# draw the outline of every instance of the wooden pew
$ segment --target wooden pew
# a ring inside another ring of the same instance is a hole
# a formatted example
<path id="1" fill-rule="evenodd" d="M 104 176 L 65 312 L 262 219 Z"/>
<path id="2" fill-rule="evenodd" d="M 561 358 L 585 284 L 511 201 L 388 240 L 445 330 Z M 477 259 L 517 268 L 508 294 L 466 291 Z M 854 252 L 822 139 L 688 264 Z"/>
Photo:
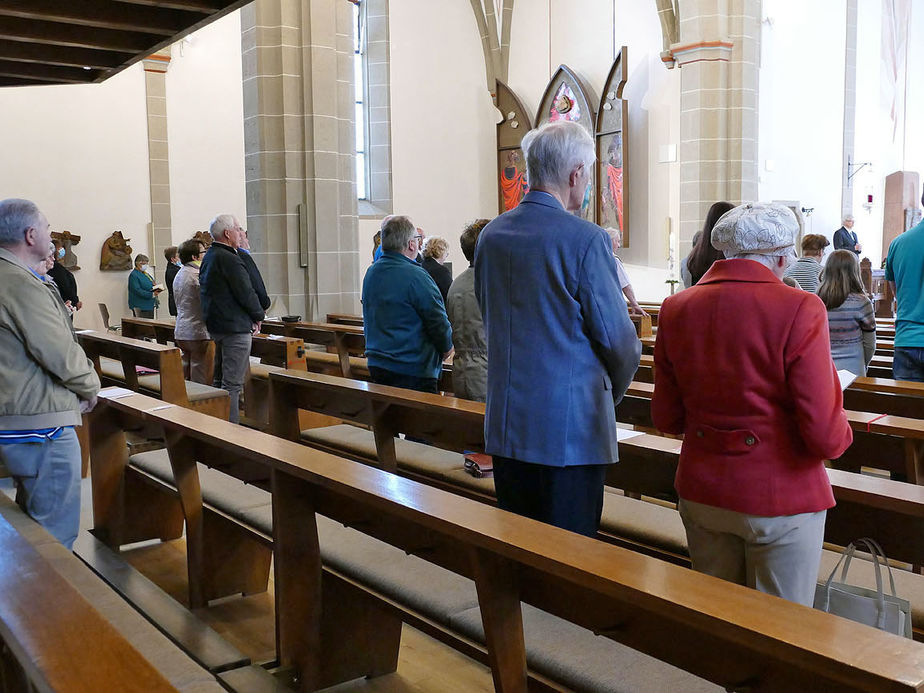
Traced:
<path id="1" fill-rule="evenodd" d="M 244 397 L 245 423 L 253 427 L 263 430 L 268 425 L 269 409 L 269 388 L 268 373 L 276 369 L 303 371 L 307 371 L 306 352 L 303 341 L 296 338 L 263 333 L 252 336 L 251 356 L 260 359 L 260 363 L 251 363 L 244 384 Z"/>
<path id="2" fill-rule="evenodd" d="M 337 324 L 350 325 L 362 327 L 363 325 L 363 318 L 361 315 L 341 314 L 327 314 L 326 319 L 326 323 Z"/>
<path id="3" fill-rule="evenodd" d="M 104 385 L 119 385 L 135 391 L 150 393 L 167 402 L 174 403 L 186 408 L 199 410 L 214 416 L 227 419 L 229 410 L 229 397 L 226 391 L 185 380 L 180 349 L 175 347 L 94 331 L 80 331 L 76 336 L 87 355 L 92 361 Z M 136 366 L 157 370 L 155 375 L 138 375 Z"/>
<path id="4" fill-rule="evenodd" d="M 426 437 L 431 445 L 458 452 L 483 450 L 483 404 L 312 374 L 305 375 L 280 373 L 273 376 L 275 419 L 279 434 L 329 452 L 344 454 L 356 460 L 397 471 L 403 475 L 478 500 L 493 502 L 493 485 L 469 478 L 435 451 L 429 452 L 429 464 L 399 459 L 395 446 L 403 446 L 405 458 L 410 444 L 390 437 L 397 433 Z M 843 546 L 859 536 L 875 536 L 885 547 L 889 557 L 917 565 L 924 563 L 924 487 L 831 469 L 829 473 L 838 506 L 827 515 L 826 541 Z M 682 441 L 644 434 L 620 442 L 620 463 L 610 467 L 607 484 L 637 497 L 675 498 L 673 481 Z M 602 538 L 677 561 L 677 545 L 669 532 L 653 528 L 640 532 L 633 521 L 626 525 L 625 520 L 651 504 L 639 501 L 632 507 L 607 493 L 604 502 Z M 344 426 L 298 433 L 293 410 L 304 407 L 372 427 L 376 448 L 370 453 L 355 442 L 359 437 L 334 432 Z M 924 608 L 924 578 L 900 570 L 900 585 L 914 592 L 918 615 Z M 644 424 L 650 426 L 650 385 L 635 383 L 626 400 L 644 405 Z M 923 623 L 915 628 L 916 637 L 924 637 Z M 835 562 L 831 552 L 825 554 L 825 566 Z M 679 517 L 668 520 L 679 525 Z"/>
<path id="5" fill-rule="evenodd" d="M 174 342 L 175 319 L 171 318 L 170 320 L 128 317 L 123 317 L 121 322 L 122 328 L 121 334 L 126 337 L 139 339 L 152 338 L 159 343 L 166 344 Z"/>
<path id="6" fill-rule="evenodd" d="M 286 441 L 173 407 L 160 410 L 152 399 L 137 395 L 103 402 L 92 416 L 93 462 L 113 489 L 113 471 L 125 466 L 124 429 L 142 423 L 163 428 L 191 535 L 188 539 L 191 566 L 202 549 L 195 530 L 201 524 L 202 505 L 196 460 L 206 460 L 271 488 L 279 661 L 295 669 L 301 691 L 315 690 L 331 682 L 329 661 L 340 658 L 344 635 L 353 658 L 363 654 L 355 638 L 372 614 L 369 608 L 338 615 L 337 628 L 326 628 L 333 613 L 349 602 L 331 598 L 330 571 L 323 569 L 320 514 L 475 582 L 487 649 L 497 691 L 525 691 L 528 684 L 522 601 L 731 689 L 766 690 L 924 690 L 924 648 L 916 643 L 613 546 L 554 528 Z M 371 640 L 380 645 L 393 630 L 379 623 Z M 339 585 L 356 593 L 359 585 L 342 580 Z"/>

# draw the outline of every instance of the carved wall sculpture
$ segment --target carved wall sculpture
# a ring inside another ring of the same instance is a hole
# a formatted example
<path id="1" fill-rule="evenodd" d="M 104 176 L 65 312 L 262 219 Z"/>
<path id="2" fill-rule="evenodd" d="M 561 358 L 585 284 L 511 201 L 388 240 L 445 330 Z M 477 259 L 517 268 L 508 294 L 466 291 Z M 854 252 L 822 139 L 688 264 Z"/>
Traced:
<path id="1" fill-rule="evenodd" d="M 213 239 L 210 233 L 203 231 L 199 231 L 194 234 L 192 238 L 198 241 L 203 245 L 206 250 L 212 245 Z"/>
<path id="2" fill-rule="evenodd" d="M 132 248 L 129 244 L 130 239 L 125 239 L 120 231 L 115 231 L 104 241 L 101 252 L 100 267 L 100 271 L 124 271 L 133 269 L 133 264 L 131 256 L 132 252 Z"/>
<path id="3" fill-rule="evenodd" d="M 528 190 L 525 161 L 520 145 L 523 137 L 532 127 L 532 121 L 526 109 L 510 89 L 503 82 L 497 81 L 497 107 L 502 115 L 502 119 L 497 125 L 497 171 L 499 198 L 499 214 L 508 211 L 517 206 L 522 198 Z"/>
<path id="4" fill-rule="evenodd" d="M 72 272 L 80 269 L 77 256 L 73 252 L 72 247 L 80 243 L 81 237 L 66 230 L 62 232 L 52 232 L 51 235 L 52 240 L 58 242 L 65 251 L 64 257 L 57 260 L 60 264 Z"/>
<path id="5" fill-rule="evenodd" d="M 597 163 L 597 193 L 596 197 L 597 223 L 604 228 L 611 227 L 621 229 L 623 246 L 628 248 L 629 238 L 627 178 L 627 138 L 628 104 L 622 97 L 628 75 L 627 62 L 627 47 L 623 46 L 615 59 L 604 86 L 596 120 L 595 134 Z"/>
<path id="6" fill-rule="evenodd" d="M 591 104 L 597 101 L 583 84 L 579 77 L 565 65 L 561 65 L 551 79 L 542 98 L 536 120 L 537 127 L 545 123 L 566 120 L 580 123 L 593 138 L 596 122 L 595 113 Z M 588 187 L 581 210 L 581 217 L 592 222 L 596 222 L 597 214 L 596 194 L 597 184 L 593 181 Z"/>

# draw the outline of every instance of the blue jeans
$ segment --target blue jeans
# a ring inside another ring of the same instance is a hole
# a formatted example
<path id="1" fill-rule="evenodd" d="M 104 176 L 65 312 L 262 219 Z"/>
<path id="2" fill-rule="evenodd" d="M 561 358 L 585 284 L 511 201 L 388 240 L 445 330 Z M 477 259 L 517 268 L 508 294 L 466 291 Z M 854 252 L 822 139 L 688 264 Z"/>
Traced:
<path id="1" fill-rule="evenodd" d="M 230 404 L 229 422 L 239 423 L 239 402 L 245 379 L 249 369 L 249 361 L 252 345 L 252 336 L 250 332 L 230 334 L 210 334 L 216 346 L 214 380 L 213 387 L 219 387 L 229 392 Z"/>
<path id="2" fill-rule="evenodd" d="M 25 512 L 40 524 L 67 548 L 71 549 L 79 531 L 81 462 L 80 447 L 74 427 L 68 427 L 55 439 L 37 443 L 24 443 L 0 445 L 0 456 L 17 484 L 17 500 Z"/>
<path id="3" fill-rule="evenodd" d="M 893 375 L 896 380 L 900 380 L 920 382 L 924 382 L 924 347 L 895 347 L 893 358 Z"/>

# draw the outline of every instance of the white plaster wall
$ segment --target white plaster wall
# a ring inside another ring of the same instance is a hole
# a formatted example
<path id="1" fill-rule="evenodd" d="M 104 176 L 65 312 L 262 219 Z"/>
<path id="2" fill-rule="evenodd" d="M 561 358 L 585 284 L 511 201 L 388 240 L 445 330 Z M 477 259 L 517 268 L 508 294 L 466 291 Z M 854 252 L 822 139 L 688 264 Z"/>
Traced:
<path id="1" fill-rule="evenodd" d="M 74 320 L 78 328 L 101 327 L 97 302 L 107 303 L 114 322 L 127 312 L 127 272 L 99 272 L 101 242 L 117 229 L 130 238 L 134 252 L 147 252 L 150 209 L 144 79 L 140 64 L 98 85 L 48 86 L 0 89 L 0 149 L 3 153 L 3 164 L 0 168 L 0 198 L 23 197 L 36 201 L 56 231 L 68 230 L 82 237 L 75 249 L 81 269 L 75 273 L 83 307 Z"/>
<path id="2" fill-rule="evenodd" d="M 924 127 L 920 127 L 920 117 L 924 112 L 924 83 L 921 79 L 920 66 L 924 64 L 924 41 L 919 40 L 924 34 L 924 2 L 917 1 L 912 4 L 912 21 L 909 33 L 908 59 L 909 73 L 906 96 L 906 121 L 904 145 L 904 160 L 903 169 L 918 172 L 924 181 Z"/>
<path id="3" fill-rule="evenodd" d="M 814 213 L 806 219 L 805 233 L 819 233 L 831 237 L 840 224 L 843 141 L 844 55 L 846 36 L 846 8 L 844 0 L 805 0 L 796 6 L 788 0 L 763 0 L 763 16 L 772 20 L 772 24 L 762 23 L 758 137 L 759 181 L 758 189 L 761 201 L 799 200 L 803 207 L 814 208 Z"/>
<path id="4" fill-rule="evenodd" d="M 480 39 L 469 2 L 421 0 L 403 0 L 390 3 L 390 28 L 393 207 L 396 214 L 406 214 L 428 235 L 444 236 L 449 242 L 454 274 L 468 267 L 457 241 L 466 223 L 496 213 L 494 132 L 497 112 L 487 91 Z M 361 267 L 365 270 L 371 258 L 371 237 L 380 224 L 379 220 L 363 220 L 359 227 Z"/>
<path id="5" fill-rule="evenodd" d="M 240 18 L 240 12 L 233 12 L 200 30 L 173 46 L 171 64 L 166 76 L 169 151 L 170 159 L 172 237 L 175 245 L 192 236 L 195 231 L 207 230 L 210 219 L 220 213 L 233 213 L 242 221 L 246 218 Z"/>

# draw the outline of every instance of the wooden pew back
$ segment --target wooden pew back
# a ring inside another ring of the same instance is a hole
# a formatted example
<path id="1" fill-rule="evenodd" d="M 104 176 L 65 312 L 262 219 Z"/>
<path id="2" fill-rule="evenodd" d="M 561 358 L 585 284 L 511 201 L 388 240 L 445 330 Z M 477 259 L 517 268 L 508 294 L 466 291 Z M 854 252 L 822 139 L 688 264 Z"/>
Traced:
<path id="1" fill-rule="evenodd" d="M 122 336 L 139 339 L 152 338 L 160 344 L 174 343 L 175 320 L 152 319 L 146 318 L 122 317 Z"/>
<path id="2" fill-rule="evenodd" d="M 314 690 L 323 652 L 321 626 L 321 564 L 315 513 L 322 514 L 475 581 L 497 690 L 526 690 L 526 662 L 520 601 L 530 604 L 731 689 L 778 690 L 924 690 L 924 646 L 916 643 L 620 548 L 574 534 L 287 441 L 175 408 L 155 409 L 156 401 L 139 395 L 103 402 L 93 418 L 105 427 L 93 431 L 94 457 L 125 455 L 121 429 L 135 427 L 141 421 L 164 428 L 176 479 L 188 480 L 181 491 L 188 516 L 197 517 L 196 459 L 216 461 L 220 468 L 238 464 L 262 467 L 272 482 L 279 656 L 281 664 L 295 668 L 305 690 Z"/>

